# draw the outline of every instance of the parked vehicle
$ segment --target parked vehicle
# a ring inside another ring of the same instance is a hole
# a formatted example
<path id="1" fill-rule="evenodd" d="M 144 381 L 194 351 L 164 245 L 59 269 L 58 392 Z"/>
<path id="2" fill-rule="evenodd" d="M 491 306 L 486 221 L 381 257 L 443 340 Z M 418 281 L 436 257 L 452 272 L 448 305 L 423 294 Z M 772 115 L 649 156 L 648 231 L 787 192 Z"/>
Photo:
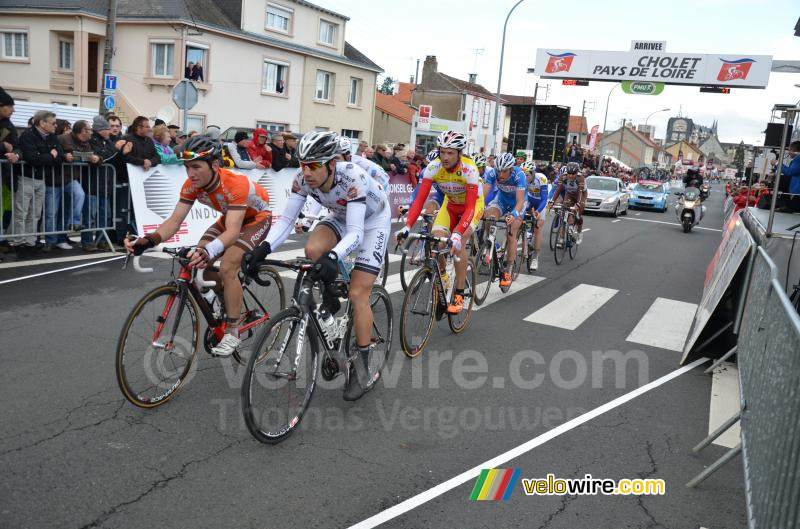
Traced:
<path id="1" fill-rule="evenodd" d="M 620 179 L 611 177 L 593 176 L 586 179 L 587 194 L 586 211 L 608 213 L 615 217 L 621 214 L 627 214 L 628 209 L 629 195 L 624 185 Z"/>

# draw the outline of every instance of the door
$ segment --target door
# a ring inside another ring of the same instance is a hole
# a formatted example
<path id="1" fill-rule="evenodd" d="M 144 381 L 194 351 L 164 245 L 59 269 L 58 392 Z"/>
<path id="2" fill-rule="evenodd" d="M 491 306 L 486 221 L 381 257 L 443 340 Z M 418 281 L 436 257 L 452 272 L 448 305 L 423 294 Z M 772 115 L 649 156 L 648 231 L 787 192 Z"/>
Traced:
<path id="1" fill-rule="evenodd" d="M 87 91 L 94 93 L 98 92 L 99 77 L 98 72 L 99 72 L 98 53 L 99 43 L 96 41 L 90 41 L 88 44 L 88 52 L 87 79 L 86 81 Z"/>

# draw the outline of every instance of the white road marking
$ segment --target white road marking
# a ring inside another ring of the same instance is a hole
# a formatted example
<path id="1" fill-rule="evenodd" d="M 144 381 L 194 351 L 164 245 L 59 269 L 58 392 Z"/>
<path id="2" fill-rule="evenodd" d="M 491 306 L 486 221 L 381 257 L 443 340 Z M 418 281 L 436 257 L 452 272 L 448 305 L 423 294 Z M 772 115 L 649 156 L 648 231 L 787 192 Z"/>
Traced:
<path id="1" fill-rule="evenodd" d="M 715 430 L 724 422 L 737 413 L 740 407 L 739 382 L 737 365 L 726 362 L 714 369 L 712 380 L 708 430 L 709 434 Z M 715 440 L 713 444 L 730 448 L 736 446 L 740 441 L 740 425 L 738 421 L 722 435 Z"/>
<path id="2" fill-rule="evenodd" d="M 616 294 L 619 290 L 584 284 L 580 284 L 544 307 L 524 318 L 525 321 L 571 330 L 575 330 L 579 326 Z"/>
<path id="3" fill-rule="evenodd" d="M 352 526 L 351 529 L 371 529 L 400 516 L 444 494 L 461 485 L 477 478 L 484 468 L 499 468 L 510 461 L 523 455 L 535 448 L 596 418 L 686 373 L 708 361 L 708 358 L 702 358 L 696 361 L 600 406 L 518 446 L 491 459 L 483 462 L 468 470 L 440 484 L 410 498 Z"/>
<path id="4" fill-rule="evenodd" d="M 695 304 L 658 297 L 653 303 L 626 339 L 626 341 L 679 352 L 683 350 L 684 343 L 692 324 L 697 307 Z"/>
<path id="5" fill-rule="evenodd" d="M 640 219 L 628 218 L 624 220 L 628 220 L 655 223 L 678 226 L 682 224 L 676 223 L 647 219 Z M 702 230 L 718 232 L 722 232 L 721 229 L 708 228 L 700 226 L 696 226 L 692 229 L 698 229 Z"/>
<path id="6" fill-rule="evenodd" d="M 6 269 L 24 267 L 52 264 L 99 259 L 105 257 L 117 256 L 122 255 L 118 252 L 98 252 L 98 253 L 41 259 L 28 260 L 24 261 L 17 261 L 0 264 L 0 269 Z"/>
<path id="7" fill-rule="evenodd" d="M 536 284 L 546 279 L 545 277 L 520 273 L 516 280 L 513 281 L 508 293 L 503 294 L 499 287 L 499 283 L 496 281 L 491 287 L 484 302 L 480 307 L 476 304 L 472 307 L 475 311 L 483 309 L 497 301 Z"/>
<path id="8" fill-rule="evenodd" d="M 77 269 L 113 261 L 124 259 L 124 254 L 119 256 L 93 262 L 55 270 L 14 278 L 6 280 L 0 281 L 0 285 L 24 280 L 61 272 Z"/>
<path id="9" fill-rule="evenodd" d="M 640 213 L 635 213 L 635 216 L 639 216 L 642 214 Z"/>
<path id="10" fill-rule="evenodd" d="M 615 220 L 614 220 L 610 223 L 614 223 L 621 222 L 621 219 L 617 219 Z"/>

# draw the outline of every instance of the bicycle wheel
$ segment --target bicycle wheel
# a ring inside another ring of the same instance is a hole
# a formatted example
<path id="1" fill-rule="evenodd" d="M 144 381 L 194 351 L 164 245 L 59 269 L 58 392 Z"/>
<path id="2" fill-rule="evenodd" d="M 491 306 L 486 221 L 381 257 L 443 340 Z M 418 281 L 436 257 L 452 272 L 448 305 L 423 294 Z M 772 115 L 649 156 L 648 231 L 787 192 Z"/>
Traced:
<path id="1" fill-rule="evenodd" d="M 375 282 L 375 284 L 385 287 L 386 282 L 389 274 L 389 252 L 387 247 L 384 257 L 380 271 Z"/>
<path id="2" fill-rule="evenodd" d="M 242 410 L 246 426 L 255 439 L 263 443 L 274 444 L 284 440 L 300 423 L 313 395 L 318 370 L 319 346 L 315 328 L 308 315 L 296 307 L 289 307 L 271 318 L 258 335 L 254 349 L 259 353 L 250 355 L 241 390 Z"/>
<path id="3" fill-rule="evenodd" d="M 401 346 L 406 355 L 412 358 L 418 356 L 424 348 L 432 333 L 435 314 L 435 310 L 438 304 L 438 292 L 434 284 L 433 270 L 425 266 L 417 272 L 410 282 L 403 301 L 400 324 Z"/>
<path id="4" fill-rule="evenodd" d="M 182 294 L 178 286 L 173 284 L 159 287 L 144 295 L 135 306 L 125 321 L 118 341 L 116 353 L 116 375 L 119 387 L 127 400 L 136 406 L 143 408 L 154 408 L 167 402 L 183 384 L 187 382 L 192 374 L 200 338 L 197 305 L 188 293 Z"/>
<path id="5" fill-rule="evenodd" d="M 556 246 L 556 242 L 558 237 L 558 233 L 561 219 L 560 215 L 556 213 L 551 224 L 550 231 L 549 240 L 550 250 L 555 252 Z"/>
<path id="6" fill-rule="evenodd" d="M 476 271 L 477 278 L 474 288 L 474 299 L 478 306 L 482 305 L 486 298 L 494 278 L 494 266 L 493 249 L 491 241 L 485 240 L 482 244 L 477 260 Z"/>
<path id="7" fill-rule="evenodd" d="M 516 240 L 517 245 L 516 256 L 512 269 L 512 280 L 516 280 L 519 275 L 521 269 L 522 263 L 527 260 L 527 236 L 526 238 L 527 228 L 523 223 L 519 228 Z"/>
<path id="8" fill-rule="evenodd" d="M 408 285 L 424 261 L 424 251 L 425 243 L 417 239 L 409 239 L 404 245 L 404 251 L 401 258 L 400 267 L 400 279 L 403 292 L 407 290 Z"/>
<path id="9" fill-rule="evenodd" d="M 568 227 L 567 223 L 562 221 L 559 225 L 559 228 L 557 232 L 557 239 L 554 251 L 555 261 L 557 265 L 560 265 L 563 261 L 567 251 L 568 235 Z"/>
<path id="10" fill-rule="evenodd" d="M 286 307 L 286 297 L 283 283 L 278 271 L 270 266 L 262 265 L 259 270 L 257 280 L 253 280 L 249 285 L 243 285 L 243 304 L 240 321 L 240 332 L 239 336 L 242 341 L 241 345 L 233 354 L 236 361 L 243 365 L 248 362 L 255 337 L 266 322 Z"/>
<path id="11" fill-rule="evenodd" d="M 464 309 L 458 314 L 448 314 L 448 324 L 452 332 L 457 334 L 463 331 L 470 321 L 473 307 L 475 301 L 474 292 L 474 288 L 477 282 L 477 274 L 473 259 L 468 259 L 465 281 L 464 296 Z M 455 289 L 452 290 L 451 301 L 455 293 Z"/>
<path id="12" fill-rule="evenodd" d="M 371 343 L 372 347 L 369 358 L 368 367 L 370 382 L 366 389 L 370 389 L 380 377 L 383 368 L 390 352 L 393 332 L 393 320 L 392 305 L 388 293 L 382 286 L 374 285 L 370 295 L 370 305 L 372 309 L 373 318 Z M 355 333 L 353 329 L 353 319 L 351 319 L 344 338 L 350 354 L 354 351 L 356 346 Z"/>
<path id="13" fill-rule="evenodd" d="M 576 239 L 570 233 L 569 255 L 571 260 L 575 260 L 574 259 L 577 254 L 578 250 L 578 246 L 576 242 Z M 577 231 L 574 232 L 577 233 Z"/>

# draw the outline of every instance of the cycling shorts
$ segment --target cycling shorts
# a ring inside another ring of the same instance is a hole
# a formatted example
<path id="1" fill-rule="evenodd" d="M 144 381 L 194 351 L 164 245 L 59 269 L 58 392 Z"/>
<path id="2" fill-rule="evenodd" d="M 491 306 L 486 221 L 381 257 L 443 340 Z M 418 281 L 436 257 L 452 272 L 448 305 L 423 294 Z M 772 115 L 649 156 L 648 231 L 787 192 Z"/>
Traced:
<path id="1" fill-rule="evenodd" d="M 526 207 L 528 211 L 532 210 L 538 210 L 542 202 L 547 202 L 547 198 L 540 198 L 536 199 L 528 195 L 527 199 L 527 203 Z"/>
<path id="2" fill-rule="evenodd" d="M 259 220 L 252 221 L 243 225 L 239 237 L 232 246 L 240 248 L 247 252 L 251 251 L 267 238 L 271 223 L 271 215 L 267 212 L 262 212 L 268 214 Z M 225 230 L 225 217 L 223 216 L 208 228 L 200 240 L 201 243 L 208 243 L 219 237 Z M 205 244 L 200 245 L 205 247 Z"/>
<path id="3" fill-rule="evenodd" d="M 515 209 L 516 203 L 516 197 L 512 200 L 506 199 L 502 193 L 497 193 L 491 201 L 486 207 L 489 208 L 496 208 L 500 211 L 500 215 L 502 216 L 510 214 Z"/>
<path id="4" fill-rule="evenodd" d="M 436 217 L 433 224 L 432 231 L 438 228 L 445 230 L 451 234 L 460 221 L 466 207 L 464 204 L 451 204 L 446 196 L 445 200 Z M 476 200 L 475 206 L 475 210 L 472 221 L 470 224 L 474 232 L 483 216 L 484 210 L 484 202 L 483 197 L 479 196 Z"/>
<path id="5" fill-rule="evenodd" d="M 440 209 L 444 201 L 444 194 L 440 190 L 432 188 L 433 192 L 427 197 L 426 202 L 436 202 Z"/>

